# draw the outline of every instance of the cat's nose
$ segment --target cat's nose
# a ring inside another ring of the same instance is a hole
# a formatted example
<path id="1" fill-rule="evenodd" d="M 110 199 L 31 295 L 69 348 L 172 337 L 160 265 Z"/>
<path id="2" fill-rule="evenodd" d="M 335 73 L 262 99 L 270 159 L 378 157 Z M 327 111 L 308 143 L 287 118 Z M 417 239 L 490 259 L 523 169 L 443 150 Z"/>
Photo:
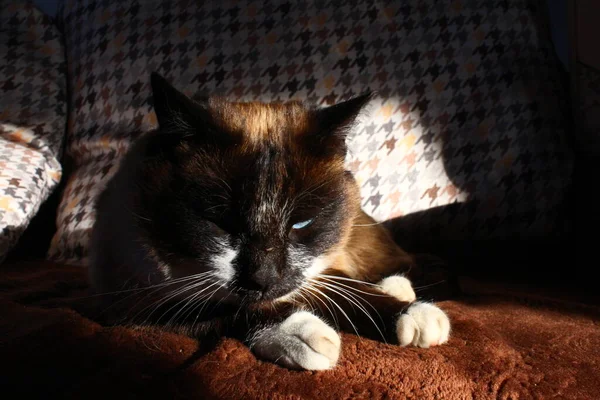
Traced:
<path id="1" fill-rule="evenodd" d="M 262 292 L 267 292 L 277 279 L 277 274 L 274 268 L 260 268 L 249 274 L 246 280 L 246 288 L 250 290 L 254 290 Z"/>
<path id="2" fill-rule="evenodd" d="M 244 251 L 240 253 L 237 259 L 239 274 L 237 278 L 238 285 L 243 289 L 249 292 L 253 291 L 264 294 L 278 285 L 281 280 L 280 271 L 285 264 L 285 255 L 270 246 L 266 246 L 262 242 L 263 246 L 254 245 L 248 246 Z"/>

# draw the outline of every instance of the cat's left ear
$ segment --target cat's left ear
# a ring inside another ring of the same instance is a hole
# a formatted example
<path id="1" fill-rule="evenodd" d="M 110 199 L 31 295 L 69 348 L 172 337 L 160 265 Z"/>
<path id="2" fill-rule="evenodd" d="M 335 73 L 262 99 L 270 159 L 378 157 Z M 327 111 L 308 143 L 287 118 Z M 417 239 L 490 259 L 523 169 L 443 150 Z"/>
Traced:
<path id="1" fill-rule="evenodd" d="M 369 91 L 358 96 L 324 108 L 318 109 L 316 113 L 317 125 L 317 145 L 321 151 L 325 151 L 329 154 L 333 154 L 345 156 L 346 152 L 346 138 L 361 112 L 365 107 L 373 98 L 376 93 Z"/>

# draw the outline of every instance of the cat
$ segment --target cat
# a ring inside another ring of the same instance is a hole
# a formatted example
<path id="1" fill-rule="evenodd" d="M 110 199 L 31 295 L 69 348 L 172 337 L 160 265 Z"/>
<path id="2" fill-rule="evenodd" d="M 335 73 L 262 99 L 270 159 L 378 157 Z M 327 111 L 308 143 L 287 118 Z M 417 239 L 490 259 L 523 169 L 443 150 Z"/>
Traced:
<path id="1" fill-rule="evenodd" d="M 245 342 L 259 358 L 293 369 L 323 370 L 335 367 L 341 351 L 340 330 L 404 346 L 427 347 L 447 343 L 451 329 L 448 315 L 433 303 L 417 301 L 408 273 L 415 259 L 394 242 L 389 232 L 361 209 L 359 188 L 351 172 L 345 170 L 346 136 L 374 95 L 369 92 L 330 106 L 316 107 L 297 101 L 265 103 L 255 102 L 230 102 L 221 98 L 188 97 L 155 71 L 150 80 L 158 128 L 135 140 L 100 196 L 97 205 L 97 221 L 93 229 L 90 262 L 90 281 L 95 292 L 112 296 L 106 304 L 120 323 L 157 323 L 167 327 L 185 329 L 187 333 L 229 335 Z"/>

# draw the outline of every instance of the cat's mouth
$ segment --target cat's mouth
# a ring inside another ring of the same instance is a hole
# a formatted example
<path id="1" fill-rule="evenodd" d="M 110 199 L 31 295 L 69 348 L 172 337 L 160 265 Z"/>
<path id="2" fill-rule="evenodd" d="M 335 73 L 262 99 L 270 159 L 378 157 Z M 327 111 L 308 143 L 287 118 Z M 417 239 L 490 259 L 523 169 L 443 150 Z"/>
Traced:
<path id="1" fill-rule="evenodd" d="M 269 291 L 265 292 L 259 291 L 250 291 L 238 293 L 236 296 L 239 302 L 250 304 L 255 304 L 267 302 L 273 302 L 290 296 L 293 292 L 293 290 L 278 290 L 276 291 Z"/>
<path id="2" fill-rule="evenodd" d="M 258 290 L 250 289 L 234 285 L 231 286 L 229 300 L 239 304 L 250 305 L 258 305 L 283 301 L 292 297 L 297 290 L 298 284 L 291 282 L 287 284 L 281 284 L 268 288 L 265 290 Z"/>

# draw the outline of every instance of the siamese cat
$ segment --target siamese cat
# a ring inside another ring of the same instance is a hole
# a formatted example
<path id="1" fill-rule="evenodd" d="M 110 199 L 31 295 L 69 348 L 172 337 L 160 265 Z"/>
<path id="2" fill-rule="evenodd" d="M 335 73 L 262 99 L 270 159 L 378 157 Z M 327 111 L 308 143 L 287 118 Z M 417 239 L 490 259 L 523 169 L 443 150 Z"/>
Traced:
<path id="1" fill-rule="evenodd" d="M 447 342 L 451 327 L 447 315 L 434 304 L 418 301 L 406 273 L 414 263 L 414 258 L 399 247 L 385 228 L 361 210 L 359 188 L 351 173 L 345 169 L 346 135 L 373 95 L 367 93 L 331 106 L 316 107 L 295 101 L 276 103 L 230 102 L 220 98 L 189 98 L 156 73 L 150 75 L 158 129 L 141 136 L 129 150 L 97 202 L 97 218 L 92 237 L 90 276 L 95 291 L 111 295 L 107 303 L 122 323 L 157 323 L 167 327 L 184 327 L 190 335 L 211 332 L 236 337 L 248 344 L 257 356 L 289 368 L 320 370 L 334 368 L 341 352 L 340 330 L 400 345 L 427 347 Z"/>

